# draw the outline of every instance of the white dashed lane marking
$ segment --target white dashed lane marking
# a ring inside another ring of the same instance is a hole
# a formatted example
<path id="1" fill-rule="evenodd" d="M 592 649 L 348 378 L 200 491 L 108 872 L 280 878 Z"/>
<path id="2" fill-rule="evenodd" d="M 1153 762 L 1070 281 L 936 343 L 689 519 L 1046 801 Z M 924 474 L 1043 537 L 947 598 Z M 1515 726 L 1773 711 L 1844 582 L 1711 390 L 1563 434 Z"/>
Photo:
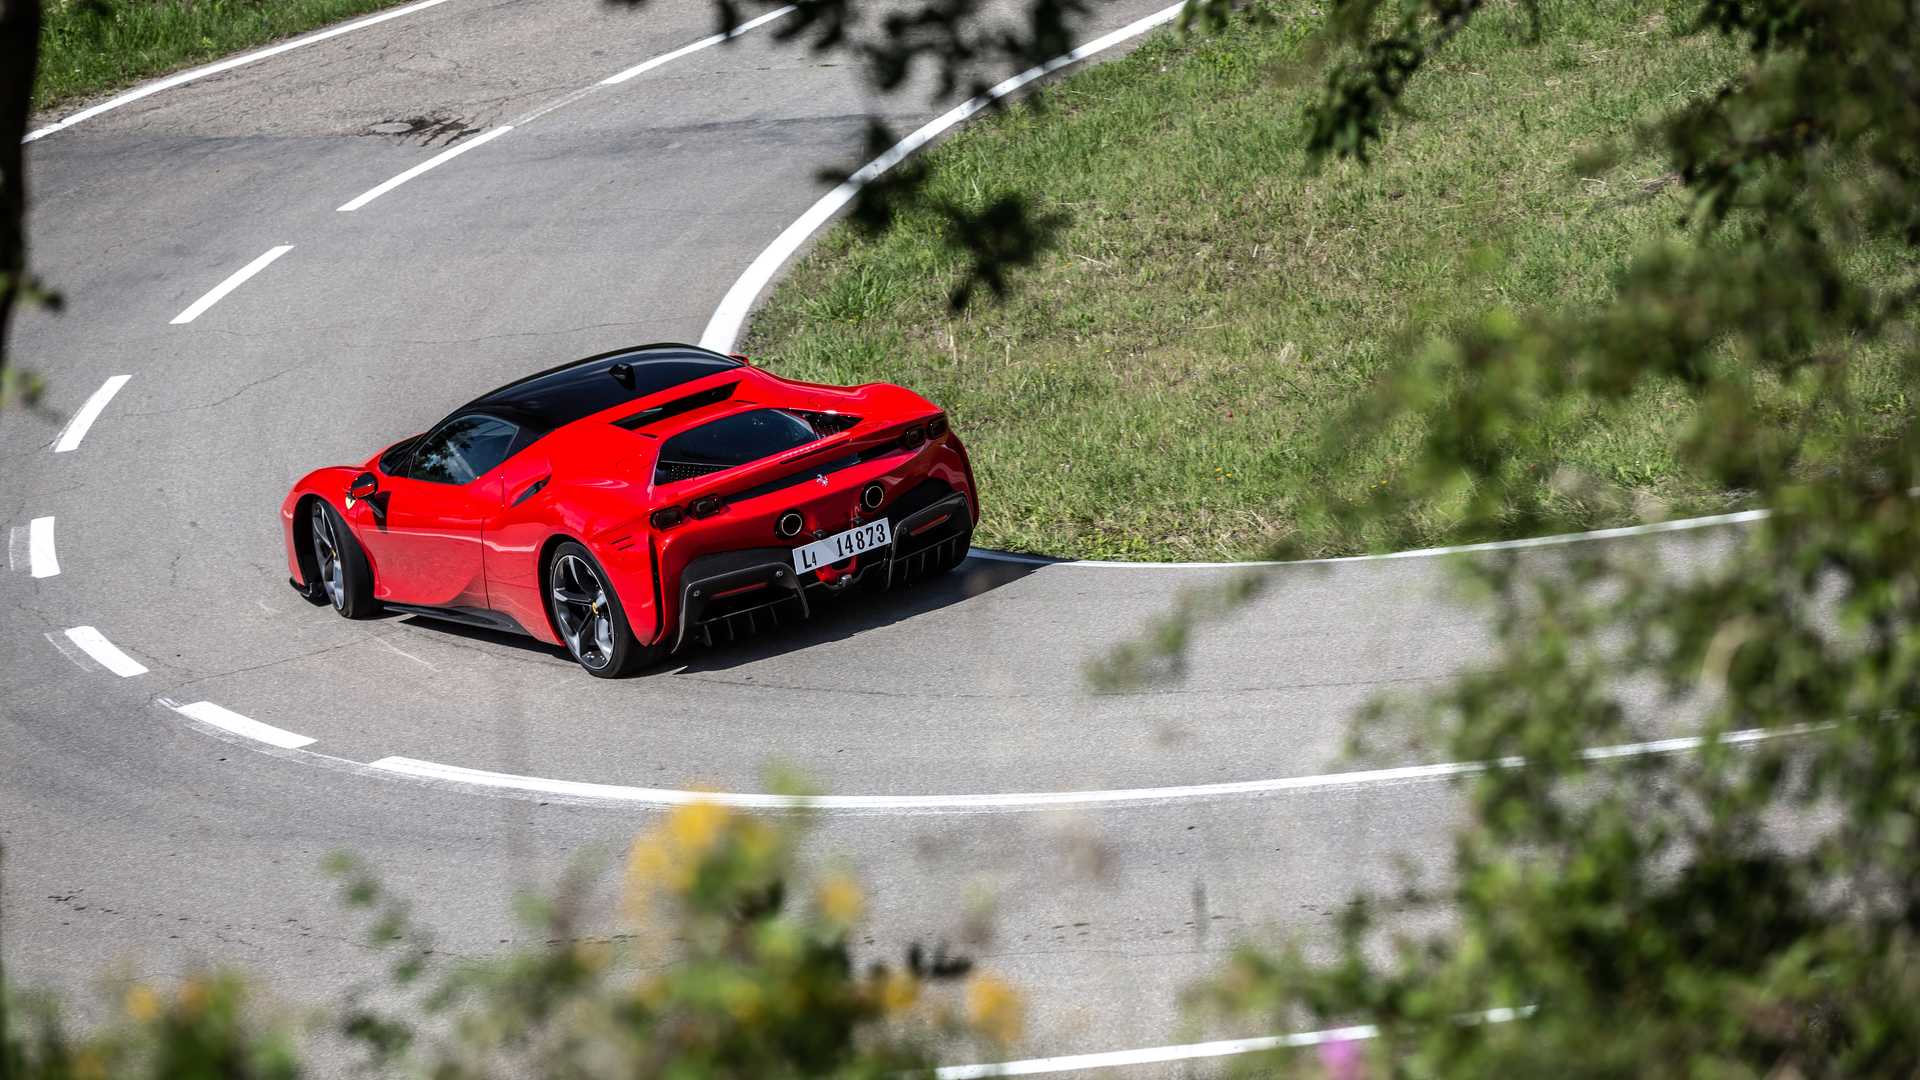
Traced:
<path id="1" fill-rule="evenodd" d="M 499 126 L 449 148 L 429 159 L 406 170 L 338 207 L 337 212 L 348 213 L 356 211 L 404 184 L 472 150 L 512 131 L 517 125 L 529 122 L 566 105 L 579 101 L 601 86 L 616 85 L 691 54 L 729 40 L 794 11 L 794 7 L 786 6 L 744 22 L 729 33 L 715 34 L 659 55 L 602 80 L 597 84 L 573 91 L 533 111 L 513 124 Z"/>
<path id="2" fill-rule="evenodd" d="M 599 85 L 616 85 L 627 81 L 637 76 L 690 54 L 721 43 L 795 11 L 795 7 L 789 5 L 774 10 L 740 24 L 729 33 L 716 34 L 641 63 L 602 80 Z"/>
<path id="3" fill-rule="evenodd" d="M 34 578 L 50 578 L 61 573 L 54 545 L 54 518 L 49 516 L 34 519 L 26 526 L 14 526 L 9 533 L 8 555 L 9 569 L 16 572 L 26 570 Z"/>
<path id="4" fill-rule="evenodd" d="M 197 300 L 173 319 L 170 324 L 179 325 L 191 323 L 226 296 L 292 249 L 292 245 L 281 245 L 270 249 L 231 275 Z"/>
<path id="5" fill-rule="evenodd" d="M 241 737 L 283 749 L 296 749 L 312 744 L 314 739 L 265 724 L 207 701 L 179 704 L 162 699 L 162 703 L 176 712 L 190 719 Z"/>
<path id="6" fill-rule="evenodd" d="M 510 124 L 494 128 L 452 147 L 374 187 L 337 208 L 337 212 L 353 212 L 409 181 L 515 129 Z"/>
<path id="7" fill-rule="evenodd" d="M 133 677 L 146 674 L 148 669 L 115 646 L 97 629 L 91 626 L 78 626 L 65 631 L 66 638 L 107 670 L 122 677 Z"/>
<path id="8" fill-rule="evenodd" d="M 87 400 L 69 421 L 56 440 L 53 451 L 59 454 L 77 449 L 92 426 L 113 398 L 130 379 L 131 375 L 113 375 L 97 390 Z"/>

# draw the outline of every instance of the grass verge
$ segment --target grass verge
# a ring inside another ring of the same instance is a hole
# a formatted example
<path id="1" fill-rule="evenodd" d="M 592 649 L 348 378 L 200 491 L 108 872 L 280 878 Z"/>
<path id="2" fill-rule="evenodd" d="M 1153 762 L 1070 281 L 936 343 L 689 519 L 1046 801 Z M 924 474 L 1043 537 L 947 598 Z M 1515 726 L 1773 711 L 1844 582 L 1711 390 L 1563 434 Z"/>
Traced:
<path id="1" fill-rule="evenodd" d="M 1324 423 L 1358 401 L 1398 357 L 1495 305 L 1557 309 L 1601 300 L 1632 252 L 1675 231 L 1684 203 L 1658 158 L 1645 157 L 1582 176 L 1576 158 L 1724 82 L 1743 57 L 1716 38 L 1680 34 L 1689 7 L 1656 0 L 1546 0 L 1544 41 L 1532 42 L 1520 5 L 1492 8 L 1453 41 L 1404 101 L 1415 122 L 1396 126 L 1371 169 L 1333 163 L 1315 176 L 1305 171 L 1303 107 L 1319 84 L 1295 79 L 1306 31 L 1300 19 L 1205 39 L 1159 34 L 1128 57 L 1081 73 L 938 147 L 929 162 L 934 193 L 976 208 L 1009 191 L 1036 197 L 1039 211 L 1071 216 L 1055 250 L 1018 279 L 1009 300 L 952 314 L 946 300 L 959 268 L 932 216 L 909 217 L 877 242 L 837 227 L 788 276 L 753 321 L 746 348 L 775 371 L 835 383 L 883 379 L 910 384 L 946 406 L 974 454 L 987 508 L 978 543 L 1077 557 L 1189 559 L 1256 556 L 1314 493 L 1358 497 L 1391 481 L 1418 433 L 1363 460 L 1333 462 L 1316 452 Z M 1736 494 L 1705 489 L 1676 467 L 1672 437 L 1690 404 L 1678 393 L 1648 392 L 1622 411 L 1543 418 L 1566 467 L 1603 479 L 1615 492 L 1572 515 L 1590 528 L 1618 524 L 1653 499 L 1670 515 L 1714 512 L 1737 504 Z M 1413 546 L 1460 541 L 1443 506 L 1406 506 L 1403 520 L 1358 546 Z"/>
<path id="2" fill-rule="evenodd" d="M 404 2 L 400 0 L 47 0 L 43 21 L 40 62 L 33 105 L 36 112 L 57 108 L 75 100 L 102 95 L 141 81 Z"/>

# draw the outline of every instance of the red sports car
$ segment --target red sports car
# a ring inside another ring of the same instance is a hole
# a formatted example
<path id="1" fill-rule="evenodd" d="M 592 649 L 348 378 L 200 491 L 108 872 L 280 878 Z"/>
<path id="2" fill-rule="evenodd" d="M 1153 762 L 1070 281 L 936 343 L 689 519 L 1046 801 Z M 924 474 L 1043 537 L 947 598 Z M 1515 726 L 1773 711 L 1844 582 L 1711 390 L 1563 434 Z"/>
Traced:
<path id="1" fill-rule="evenodd" d="M 967 453 L 940 410 L 906 388 L 881 383 L 842 388 L 786 380 L 729 356 L 682 344 L 655 344 L 596 356 L 512 382 L 452 412 L 427 432 L 391 445 L 360 466 L 320 468 L 298 482 L 281 507 L 292 585 L 352 619 L 386 608 L 528 635 L 566 648 L 589 673 L 609 678 L 653 663 L 693 641 L 711 643 L 809 614 L 810 602 L 869 578 L 893 584 L 949 570 L 965 559 L 979 506 Z"/>

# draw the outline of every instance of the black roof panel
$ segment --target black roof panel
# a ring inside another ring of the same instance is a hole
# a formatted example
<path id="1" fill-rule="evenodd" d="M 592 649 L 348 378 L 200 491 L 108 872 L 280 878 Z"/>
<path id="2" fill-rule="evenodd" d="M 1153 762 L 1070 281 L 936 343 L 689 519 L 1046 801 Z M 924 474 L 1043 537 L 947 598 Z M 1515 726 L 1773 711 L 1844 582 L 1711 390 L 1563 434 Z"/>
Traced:
<path id="1" fill-rule="evenodd" d="M 469 403 L 460 411 L 481 410 L 499 414 L 548 432 L 617 405 L 709 375 L 743 366 L 730 357 L 691 345 L 666 343 L 619 350 L 556 367 L 503 386 Z M 624 363 L 630 368 L 630 385 L 612 375 L 613 366 Z"/>

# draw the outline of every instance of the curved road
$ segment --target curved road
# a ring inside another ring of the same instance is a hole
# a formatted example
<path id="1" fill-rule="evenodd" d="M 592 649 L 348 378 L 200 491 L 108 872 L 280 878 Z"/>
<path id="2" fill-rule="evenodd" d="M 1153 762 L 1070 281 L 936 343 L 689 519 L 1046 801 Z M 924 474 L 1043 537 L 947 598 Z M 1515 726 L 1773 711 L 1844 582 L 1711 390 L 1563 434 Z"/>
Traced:
<path id="1" fill-rule="evenodd" d="M 1281 568 L 1263 600 L 1202 634 L 1182 678 L 1137 694 L 1090 696 L 1080 667 L 1219 569 L 1041 566 L 974 559 L 952 579 L 841 610 L 793 632 L 690 655 L 668 672 L 613 684 L 587 678 L 551 649 L 407 618 L 347 624 L 288 590 L 275 509 L 294 477 L 417 430 L 472 393 L 536 368 L 637 341 L 697 338 L 734 277 L 820 194 L 819 171 L 847 164 L 873 111 L 904 131 L 945 108 L 922 94 L 874 99 L 848 64 L 776 41 L 773 24 L 582 95 L 602 79 L 710 34 L 706 0 L 660 0 L 637 15 L 598 5 L 457 0 L 147 98 L 33 144 L 35 261 L 71 298 L 65 315 L 24 317 L 16 355 L 50 376 L 50 414 L 7 413 L 0 437 L 0 486 L 14 571 L 0 576 L 0 825 L 5 841 L 5 960 L 14 979 L 85 991 L 104 973 L 166 978 L 204 962 L 246 966 L 287 1003 L 317 1002 L 375 970 L 317 865 L 330 850 L 359 852 L 414 904 L 451 954 L 478 955 L 526 934 L 509 913 L 514 890 L 544 884 L 581 852 L 614 852 L 657 811 L 642 803 L 438 782 L 366 766 L 388 759 L 631 788 L 761 790 L 768 765 L 781 762 L 837 795 L 941 796 L 1206 786 L 1418 763 L 1342 759 L 1352 708 L 1383 689 L 1418 689 L 1485 656 L 1480 620 L 1443 600 L 1444 565 L 1432 558 Z M 896 957 L 907 941 L 955 938 L 978 897 L 992 896 L 996 937 L 970 950 L 1031 992 L 1035 1010 L 1023 1054 L 1065 1054 L 1184 1040 L 1176 995 L 1245 937 L 1315 929 L 1354 887 L 1391 884 L 1395 856 L 1438 866 L 1452 815 L 1444 784 L 1394 776 L 1244 792 L 1160 791 L 1066 809 L 1012 799 L 823 814 L 810 844 L 855 866 L 871 888 L 871 955 Z M 291 750 L 215 730 L 172 709 L 204 701 L 313 741 Z M 335 208 L 442 152 L 451 133 L 515 128 L 347 213 Z M 51 452 L 67 418 L 111 376 L 130 375 L 73 451 Z M 232 272 L 282 245 L 292 248 L 189 322 L 173 321 Z M 66 633 L 93 626 L 144 673 L 116 675 Z M 1099 8 L 1085 38 L 1153 12 L 1155 3 L 1121 0 Z"/>

